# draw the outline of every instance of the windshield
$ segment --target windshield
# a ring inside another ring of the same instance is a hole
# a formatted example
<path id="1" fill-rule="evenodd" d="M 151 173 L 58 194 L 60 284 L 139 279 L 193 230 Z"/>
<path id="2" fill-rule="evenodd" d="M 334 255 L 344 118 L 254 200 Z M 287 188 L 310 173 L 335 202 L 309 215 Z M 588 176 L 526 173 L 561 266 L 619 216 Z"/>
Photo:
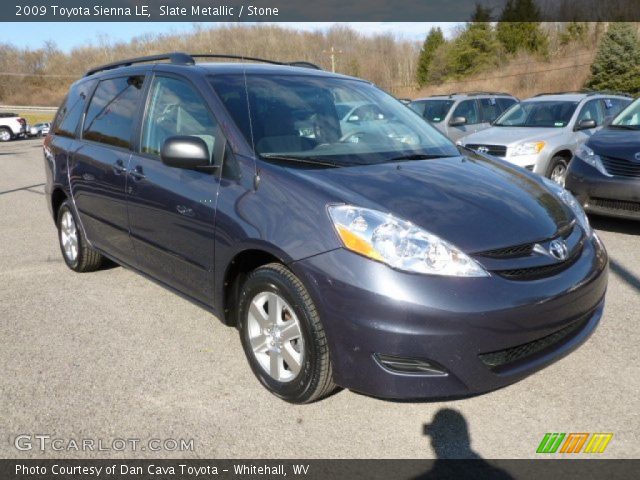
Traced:
<path id="1" fill-rule="evenodd" d="M 417 121 L 415 114 L 394 98 L 370 84 L 356 80 L 306 75 L 246 75 L 246 91 L 244 74 L 229 74 L 210 77 L 210 82 L 256 154 L 264 158 L 285 157 L 297 159 L 309 164 L 341 166 L 381 163 L 391 161 L 460 155 L 454 144 L 426 122 Z"/>
<path id="2" fill-rule="evenodd" d="M 526 101 L 514 105 L 496 120 L 493 125 L 504 127 L 528 127 L 561 128 L 567 126 L 579 102 L 569 101 Z"/>
<path id="3" fill-rule="evenodd" d="M 424 100 L 412 102 L 409 107 L 415 111 L 428 121 L 434 123 L 438 123 L 444 120 L 444 119 L 454 103 L 454 100 Z"/>
<path id="4" fill-rule="evenodd" d="M 612 121 L 611 126 L 618 127 L 625 127 L 637 129 L 640 129 L 640 99 L 636 100 L 628 106 Z"/>

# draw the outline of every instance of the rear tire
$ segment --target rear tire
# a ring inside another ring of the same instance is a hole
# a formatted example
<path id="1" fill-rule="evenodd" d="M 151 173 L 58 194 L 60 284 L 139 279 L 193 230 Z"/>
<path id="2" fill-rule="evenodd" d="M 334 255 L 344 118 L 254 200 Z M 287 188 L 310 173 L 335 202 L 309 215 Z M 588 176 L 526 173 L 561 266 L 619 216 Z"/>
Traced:
<path id="1" fill-rule="evenodd" d="M 297 277 L 282 264 L 272 263 L 257 269 L 251 273 L 242 287 L 239 300 L 239 326 L 241 341 L 251 368 L 258 379 L 270 392 L 288 402 L 298 404 L 311 403 L 331 394 L 336 388 L 332 378 L 332 368 L 326 336 L 314 304 L 305 288 Z"/>
<path id="2" fill-rule="evenodd" d="M 88 243 L 81 228 L 79 228 L 77 219 L 69 201 L 65 200 L 61 205 L 58 212 L 57 221 L 59 243 L 63 258 L 68 267 L 77 272 L 88 272 L 97 270 L 102 266 L 104 258 L 101 254 L 94 250 Z"/>
<path id="3" fill-rule="evenodd" d="M 568 161 L 564 157 L 556 156 L 551 159 L 547 172 L 546 176 L 563 187 L 565 186 L 565 183 L 568 166 Z"/>

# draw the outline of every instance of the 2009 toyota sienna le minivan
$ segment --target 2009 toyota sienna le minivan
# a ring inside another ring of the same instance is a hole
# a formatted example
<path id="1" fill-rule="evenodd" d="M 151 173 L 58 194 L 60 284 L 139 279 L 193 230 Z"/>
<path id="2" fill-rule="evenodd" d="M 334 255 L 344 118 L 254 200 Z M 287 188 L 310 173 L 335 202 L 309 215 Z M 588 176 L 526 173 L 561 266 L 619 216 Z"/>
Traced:
<path id="1" fill-rule="evenodd" d="M 178 53 L 119 62 L 91 70 L 71 87 L 44 145 L 49 208 L 58 228 L 61 251 L 67 266 L 78 272 L 96 270 L 105 257 L 144 275 L 204 307 L 240 331 L 241 342 L 254 374 L 268 390 L 287 401 L 304 404 L 324 397 L 340 386 L 379 397 L 412 399 L 470 395 L 506 386 L 555 361 L 582 344 L 596 328 L 602 313 L 607 282 L 607 254 L 577 201 L 558 185 L 501 160 L 458 147 L 398 101 L 366 81 L 313 69 L 313 65 L 246 62 L 195 63 L 193 56 Z M 336 104 L 375 105 L 376 118 L 358 120 L 344 133 Z"/>

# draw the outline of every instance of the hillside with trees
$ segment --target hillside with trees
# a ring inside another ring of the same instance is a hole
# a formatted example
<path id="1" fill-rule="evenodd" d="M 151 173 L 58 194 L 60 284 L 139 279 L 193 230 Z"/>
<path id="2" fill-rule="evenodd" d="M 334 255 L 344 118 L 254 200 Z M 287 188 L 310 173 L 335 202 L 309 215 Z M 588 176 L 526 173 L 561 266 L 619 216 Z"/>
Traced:
<path id="1" fill-rule="evenodd" d="M 206 28 L 196 25 L 188 34 L 141 35 L 128 42 L 114 42 L 102 35 L 90 44 L 63 53 L 53 42 L 35 50 L 0 43 L 0 104 L 21 105 L 58 105 L 72 82 L 91 67 L 125 58 L 174 51 L 233 54 L 260 57 L 283 61 L 302 60 L 315 63 L 328 70 L 332 69 L 331 52 L 333 48 L 336 71 L 368 79 L 399 97 L 411 97 L 459 91 L 505 91 L 523 98 L 542 92 L 577 90 L 584 88 L 622 90 L 640 94 L 640 50 L 638 36 L 638 24 L 509 22 L 525 11 L 528 19 L 536 19 L 535 5 L 529 0 L 509 0 L 503 11 L 498 14 L 478 6 L 471 20 L 447 38 L 439 28 L 426 32 L 424 42 L 401 40 L 387 34 L 365 36 L 347 26 L 337 25 L 325 31 L 306 32 L 270 25 L 233 25 Z"/>

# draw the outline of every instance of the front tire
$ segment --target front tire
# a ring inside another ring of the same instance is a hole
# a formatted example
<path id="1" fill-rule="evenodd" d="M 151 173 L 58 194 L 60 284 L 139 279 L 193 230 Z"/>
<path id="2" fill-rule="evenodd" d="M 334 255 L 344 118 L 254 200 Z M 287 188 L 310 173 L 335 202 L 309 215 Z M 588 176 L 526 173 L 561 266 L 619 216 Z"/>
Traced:
<path id="1" fill-rule="evenodd" d="M 563 187 L 565 186 L 565 183 L 568 166 L 568 162 L 565 158 L 560 156 L 556 156 L 551 159 L 547 172 L 546 176 Z"/>
<path id="2" fill-rule="evenodd" d="M 3 127 L 0 127 L 0 142 L 7 142 L 11 140 L 13 136 L 11 130 L 7 128 Z"/>
<path id="3" fill-rule="evenodd" d="M 298 278 L 282 264 L 272 263 L 259 268 L 250 274 L 242 288 L 239 300 L 239 328 L 242 345 L 253 372 L 262 384 L 273 394 L 291 403 L 301 404 L 314 402 L 332 393 L 336 388 L 332 378 L 332 368 L 326 336 L 317 311 L 307 291 Z"/>
<path id="4" fill-rule="evenodd" d="M 71 269 L 77 272 L 88 272 L 97 270 L 102 266 L 104 258 L 102 255 L 90 247 L 81 229 L 78 225 L 77 219 L 69 201 L 65 200 L 59 208 L 57 219 L 58 235 L 61 252 L 67 266 Z"/>

